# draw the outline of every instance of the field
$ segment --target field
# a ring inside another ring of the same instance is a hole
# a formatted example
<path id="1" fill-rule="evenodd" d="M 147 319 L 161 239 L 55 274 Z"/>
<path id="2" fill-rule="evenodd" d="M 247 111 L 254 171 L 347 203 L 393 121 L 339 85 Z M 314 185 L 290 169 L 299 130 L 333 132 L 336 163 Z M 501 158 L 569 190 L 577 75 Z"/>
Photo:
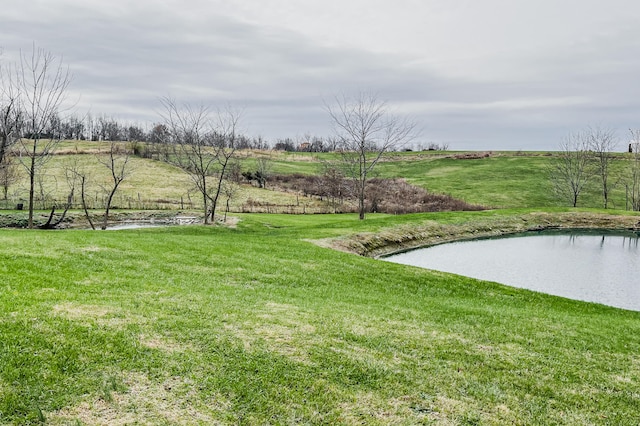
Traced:
<path id="1" fill-rule="evenodd" d="M 640 424 L 640 313 L 559 298 L 444 273 L 403 266 L 330 248 L 371 247 L 381 237 L 400 241 L 414 230 L 446 233 L 509 230 L 525 222 L 590 226 L 621 220 L 636 223 L 640 216 L 628 212 L 564 208 L 544 194 L 542 172 L 546 156 L 496 156 L 475 161 L 404 153 L 380 166 L 380 176 L 406 176 L 409 181 L 477 203 L 512 208 L 479 212 L 425 213 L 399 216 L 372 214 L 363 222 L 354 215 L 306 215 L 238 214 L 227 225 L 174 227 L 105 232 L 84 230 L 46 231 L 0 230 L 0 423 L 61 425 L 144 424 L 441 424 L 445 425 L 560 424 Z M 137 178 L 160 198 L 179 186 L 160 183 L 183 175 L 161 163 L 141 160 Z M 280 154 L 273 169 L 312 173 L 322 164 L 322 156 Z"/>
<path id="2" fill-rule="evenodd" d="M 447 194 L 468 202 L 494 208 L 553 207 L 567 206 L 567 202 L 554 196 L 549 180 L 547 169 L 555 153 L 531 152 L 496 152 L 485 158 L 459 159 L 455 152 L 426 152 L 389 153 L 374 171 L 376 176 L 387 178 L 403 177 L 410 183 L 439 194 Z M 124 181 L 115 198 L 116 207 L 146 209 L 178 209 L 199 208 L 201 204 L 199 194 L 188 176 L 177 168 L 161 161 L 133 158 L 130 177 Z M 38 205 L 43 208 L 50 204 L 50 200 L 66 200 L 69 191 L 65 177 L 64 167 L 74 162 L 92 171 L 87 192 L 98 208 L 105 195 L 104 188 L 109 186 L 108 170 L 98 164 L 93 154 L 107 149 L 107 144 L 82 141 L 68 141 L 63 143 L 44 171 L 46 179 L 36 187 L 37 197 L 46 201 Z M 237 212 L 321 212 L 330 211 L 325 202 L 297 194 L 274 191 L 267 183 L 267 189 L 260 189 L 246 183 L 231 201 L 231 210 Z M 242 171 L 254 170 L 257 157 L 269 157 L 272 174 L 301 173 L 311 175 L 320 173 L 325 165 L 339 159 L 338 155 L 330 153 L 290 153 L 279 151 L 240 151 L 240 163 Z M 10 208 L 28 197 L 28 181 L 23 169 L 18 168 L 22 178 L 9 189 L 10 201 L 3 203 Z M 611 195 L 610 208 L 625 209 L 627 203 L 624 184 L 615 175 L 611 181 L 617 182 Z M 597 185 L 590 185 L 578 201 L 581 207 L 600 208 L 602 204 Z M 614 162 L 614 170 L 622 172 L 625 161 Z M 131 146 L 123 143 L 123 149 Z"/>

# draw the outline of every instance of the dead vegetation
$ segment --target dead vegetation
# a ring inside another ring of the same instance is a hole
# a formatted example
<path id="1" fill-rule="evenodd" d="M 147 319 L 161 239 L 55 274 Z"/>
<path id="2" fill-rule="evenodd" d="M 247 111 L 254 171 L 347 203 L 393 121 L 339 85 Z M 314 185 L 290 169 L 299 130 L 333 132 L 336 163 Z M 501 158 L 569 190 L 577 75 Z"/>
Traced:
<path id="1" fill-rule="evenodd" d="M 453 156 L 453 158 L 458 159 L 480 159 L 487 158 L 492 156 L 492 152 L 464 152 L 466 153 L 457 154 Z"/>
<path id="2" fill-rule="evenodd" d="M 102 396 L 85 400 L 75 406 L 69 407 L 50 414 L 47 419 L 47 424 L 56 425 L 81 424 L 86 425 L 129 425 L 134 424 L 147 425 L 168 424 L 179 425 L 202 424 L 221 424 L 216 419 L 215 413 L 225 413 L 229 407 L 229 402 L 220 396 L 213 397 L 208 401 L 199 401 L 194 390 L 195 384 L 186 377 L 168 377 L 163 383 L 158 383 L 139 373 L 121 373 L 106 379 Z M 110 382 L 117 382 L 114 387 Z"/>
<path id="3" fill-rule="evenodd" d="M 409 184 L 406 180 L 398 178 L 394 179 L 374 178 L 367 181 L 365 197 L 367 212 L 372 213 L 405 214 L 409 213 L 451 211 L 472 211 L 485 210 L 483 206 L 474 205 L 445 194 L 434 194 L 423 188 Z M 282 191 L 299 193 L 306 197 L 313 197 L 329 203 L 335 213 L 350 213 L 358 211 L 356 194 L 353 181 L 334 172 L 318 176 L 304 175 L 303 174 L 277 175 L 270 178 L 270 188 Z"/>

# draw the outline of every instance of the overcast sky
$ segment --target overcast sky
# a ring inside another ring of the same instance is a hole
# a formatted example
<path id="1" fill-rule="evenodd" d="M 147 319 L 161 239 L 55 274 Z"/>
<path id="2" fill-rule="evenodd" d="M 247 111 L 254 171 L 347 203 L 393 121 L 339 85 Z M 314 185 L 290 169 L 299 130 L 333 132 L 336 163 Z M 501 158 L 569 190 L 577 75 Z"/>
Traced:
<path id="1" fill-rule="evenodd" d="M 248 134 L 273 139 L 311 134 L 323 137 L 332 130 L 324 105 L 340 93 L 375 92 L 400 114 L 409 114 L 420 124 L 422 142 L 447 143 L 451 149 L 512 149 L 535 150 L 557 149 L 563 136 L 592 124 L 615 129 L 623 142 L 630 127 L 640 128 L 640 4 L 637 0 L 381 0 L 109 0 L 0 0 L 0 44 L 3 62 L 14 60 L 20 49 L 29 50 L 33 43 L 63 57 L 74 75 L 70 93 L 78 111 L 147 123 L 159 121 L 160 96 L 173 96 L 177 101 L 245 107 L 244 126 Z"/>

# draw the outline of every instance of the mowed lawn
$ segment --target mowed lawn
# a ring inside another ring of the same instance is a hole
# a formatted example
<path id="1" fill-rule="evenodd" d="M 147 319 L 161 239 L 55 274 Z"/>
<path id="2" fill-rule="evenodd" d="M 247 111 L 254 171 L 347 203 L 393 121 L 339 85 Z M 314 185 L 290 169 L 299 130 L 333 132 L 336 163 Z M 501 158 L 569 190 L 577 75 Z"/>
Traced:
<path id="1" fill-rule="evenodd" d="M 236 228 L 197 226 L 104 232 L 0 230 L 0 423 L 11 424 L 337 424 L 592 424 L 637 425 L 640 421 L 640 314 L 521 290 L 486 282 L 384 262 L 319 247 L 310 240 L 428 220 L 438 221 L 439 214 L 395 217 L 376 214 L 359 223 L 354 215 L 310 216 L 244 215 Z M 449 223 L 486 215 L 482 212 L 441 215 Z"/>

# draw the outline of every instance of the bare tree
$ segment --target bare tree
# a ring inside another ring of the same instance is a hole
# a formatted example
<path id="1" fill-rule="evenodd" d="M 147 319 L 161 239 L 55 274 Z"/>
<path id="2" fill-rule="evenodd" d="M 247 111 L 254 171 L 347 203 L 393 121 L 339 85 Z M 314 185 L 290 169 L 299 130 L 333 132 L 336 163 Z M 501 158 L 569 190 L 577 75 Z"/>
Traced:
<path id="1" fill-rule="evenodd" d="M 215 133 L 217 141 L 214 145 L 214 155 L 217 160 L 217 164 L 215 172 L 217 176 L 217 185 L 214 187 L 209 196 L 211 208 L 210 213 L 211 221 L 215 222 L 215 215 L 224 180 L 228 171 L 229 167 L 236 154 L 238 138 L 238 128 L 240 120 L 242 116 L 242 110 L 237 110 L 228 105 L 222 110 L 218 110 L 217 117 L 217 127 Z"/>
<path id="2" fill-rule="evenodd" d="M 331 119 L 336 137 L 338 138 L 344 164 L 348 174 L 353 181 L 356 189 L 359 207 L 359 218 L 364 220 L 366 211 L 365 198 L 366 183 L 372 172 L 384 153 L 398 149 L 415 138 L 416 134 L 416 124 L 411 120 L 391 114 L 387 105 L 374 94 L 363 92 L 353 98 L 341 97 L 336 97 L 334 105 L 325 106 Z"/>
<path id="3" fill-rule="evenodd" d="M 8 192 L 10 187 L 14 184 L 19 181 L 19 175 L 16 166 L 13 161 L 12 157 L 6 156 L 0 163 L 0 185 L 3 191 L 3 199 L 6 200 L 8 199 Z"/>
<path id="4" fill-rule="evenodd" d="M 317 192 L 322 196 L 326 196 L 334 213 L 338 212 L 338 207 L 342 206 L 344 199 L 350 197 L 350 191 L 351 181 L 345 178 L 344 174 L 338 165 L 330 163 L 323 164 L 323 173 L 316 178 Z"/>
<path id="5" fill-rule="evenodd" d="M 211 135 L 211 121 L 209 109 L 202 105 L 195 107 L 188 104 L 178 105 L 174 99 L 167 97 L 161 99 L 163 110 L 161 114 L 166 130 L 159 136 L 166 138 L 164 142 L 171 145 L 175 151 L 169 160 L 185 171 L 190 177 L 202 197 L 205 220 L 205 224 L 209 223 L 209 183 L 217 162 L 213 145 L 214 141 Z"/>
<path id="6" fill-rule="evenodd" d="M 34 45 L 31 54 L 21 52 L 17 75 L 17 87 L 20 93 L 23 118 L 23 133 L 20 139 L 21 151 L 21 161 L 29 176 L 29 210 L 28 227 L 33 229 L 34 192 L 37 176 L 41 168 L 53 153 L 60 139 L 60 132 L 51 129 L 51 124 L 57 116 L 62 106 L 71 78 L 68 68 L 63 66 L 61 57 L 57 58 L 51 53 Z"/>
<path id="7" fill-rule="evenodd" d="M 74 194 L 79 186 L 81 204 L 86 218 L 91 228 L 95 231 L 95 226 L 88 210 L 88 205 L 86 199 L 86 195 L 89 178 L 89 172 L 83 167 L 79 163 L 75 155 L 72 160 L 64 166 L 65 175 L 67 182 L 71 194 Z"/>
<path id="8" fill-rule="evenodd" d="M 266 183 L 270 176 L 271 172 L 273 166 L 272 161 L 269 157 L 261 156 L 255 160 L 256 170 L 255 176 L 260 188 L 266 188 Z"/>
<path id="9" fill-rule="evenodd" d="M 225 223 L 227 219 L 227 215 L 230 210 L 230 203 L 232 199 L 236 196 L 240 189 L 240 187 L 238 183 L 231 179 L 225 179 L 222 184 L 222 192 L 226 199 L 225 211 L 223 221 Z"/>
<path id="10" fill-rule="evenodd" d="M 164 97 L 161 101 L 164 109 L 161 115 L 167 130 L 164 136 L 173 147 L 175 151 L 171 158 L 172 162 L 189 174 L 196 187 L 202 196 L 205 220 L 205 225 L 214 220 L 219 199 L 222 189 L 222 183 L 235 157 L 239 137 L 238 128 L 242 112 L 229 106 L 221 110 L 213 117 L 208 108 L 204 106 L 194 107 L 188 104 L 178 105 L 173 99 Z"/>
<path id="11" fill-rule="evenodd" d="M 579 197 L 591 179 L 594 175 L 589 150 L 589 144 L 590 136 L 589 132 L 583 131 L 572 133 L 565 137 L 561 143 L 561 149 L 556 158 L 550 166 L 549 173 L 552 186 L 555 193 L 559 198 L 569 201 L 573 207 L 577 206 Z"/>
<path id="12" fill-rule="evenodd" d="M 4 164 L 5 157 L 8 151 L 17 141 L 20 135 L 23 117 L 20 102 L 20 94 L 17 82 L 18 75 L 12 64 L 0 64 L 0 164 Z"/>
<path id="13" fill-rule="evenodd" d="M 105 204 L 105 211 L 101 228 L 103 230 L 107 229 L 109 213 L 114 196 L 117 191 L 119 186 L 131 173 L 131 169 L 129 161 L 130 158 L 129 153 L 126 149 L 121 150 L 116 142 L 111 142 L 108 153 L 105 155 L 98 156 L 98 161 L 109 170 L 111 178 L 111 186 L 108 188 L 104 187 L 107 197 Z"/>
<path id="14" fill-rule="evenodd" d="M 615 188 L 617 182 L 611 182 L 612 164 L 615 158 L 613 154 L 618 143 L 617 139 L 613 130 L 609 129 L 605 129 L 598 127 L 588 127 L 586 135 L 588 139 L 588 148 L 594 164 L 595 172 L 600 182 L 604 208 L 608 209 L 609 198 L 611 190 Z"/>
<path id="15" fill-rule="evenodd" d="M 640 130 L 636 129 L 630 129 L 631 137 L 630 150 L 629 148 L 631 158 L 628 174 L 628 179 L 626 184 L 627 194 L 627 199 L 630 198 L 632 211 L 640 211 Z"/>

